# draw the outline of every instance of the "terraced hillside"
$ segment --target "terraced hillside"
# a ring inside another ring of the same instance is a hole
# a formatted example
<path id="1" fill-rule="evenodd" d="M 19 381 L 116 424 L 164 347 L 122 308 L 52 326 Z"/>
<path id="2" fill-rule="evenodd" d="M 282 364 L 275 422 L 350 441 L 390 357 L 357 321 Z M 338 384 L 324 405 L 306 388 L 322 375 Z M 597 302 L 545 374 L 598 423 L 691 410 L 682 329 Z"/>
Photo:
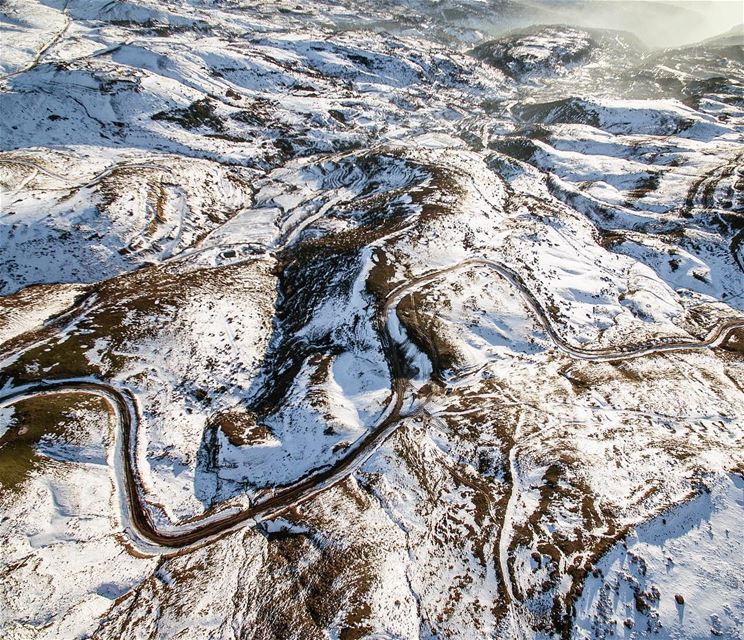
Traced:
<path id="1" fill-rule="evenodd" d="M 6 0 L 0 3 L 0 199 L 0 582 L 3 638 L 297 639 L 336 638 L 744 638 L 744 71 L 744 32 L 739 28 L 692 45 L 661 49 L 628 32 L 563 24 L 556 6 L 513 1 L 308 3 L 185 0 Z"/>

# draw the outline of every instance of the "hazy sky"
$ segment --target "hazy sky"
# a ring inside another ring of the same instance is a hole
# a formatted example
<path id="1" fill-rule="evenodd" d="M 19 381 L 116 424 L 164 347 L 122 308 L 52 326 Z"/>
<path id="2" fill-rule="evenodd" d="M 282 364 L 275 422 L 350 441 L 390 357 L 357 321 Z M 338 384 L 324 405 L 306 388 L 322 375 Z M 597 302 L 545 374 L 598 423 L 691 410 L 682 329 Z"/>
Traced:
<path id="1" fill-rule="evenodd" d="M 739 0 L 526 0 L 526 4 L 534 6 L 536 22 L 563 22 L 580 26 L 598 27 L 632 31 L 650 46 L 675 46 L 694 42 L 720 34 L 744 22 L 744 1 Z"/>

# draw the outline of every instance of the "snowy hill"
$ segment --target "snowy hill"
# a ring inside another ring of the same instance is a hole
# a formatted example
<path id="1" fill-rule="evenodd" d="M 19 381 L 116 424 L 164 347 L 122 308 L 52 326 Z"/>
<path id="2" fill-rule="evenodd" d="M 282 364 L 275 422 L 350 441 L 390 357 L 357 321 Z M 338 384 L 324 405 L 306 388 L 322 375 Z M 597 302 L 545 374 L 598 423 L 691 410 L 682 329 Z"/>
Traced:
<path id="1" fill-rule="evenodd" d="M 660 49 L 630 33 L 569 19 L 580 3 L 482 2 L 320 2 L 9 0 L 0 5 L 0 390 L 0 579 L 4 599 L 0 630 L 8 638 L 548 638 L 741 637 L 744 505 L 744 60 L 737 30 L 687 46 Z"/>

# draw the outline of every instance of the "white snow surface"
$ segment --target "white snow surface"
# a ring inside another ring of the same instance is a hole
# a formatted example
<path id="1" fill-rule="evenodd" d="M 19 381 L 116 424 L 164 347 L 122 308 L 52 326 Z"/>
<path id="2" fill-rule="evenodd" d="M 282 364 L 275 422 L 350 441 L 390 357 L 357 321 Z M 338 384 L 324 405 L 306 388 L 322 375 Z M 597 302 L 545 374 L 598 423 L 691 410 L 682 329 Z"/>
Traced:
<path id="1" fill-rule="evenodd" d="M 623 543 L 610 551 L 597 565 L 602 577 L 588 579 L 577 607 L 575 638 L 610 637 L 612 627 L 624 633 L 665 638 L 719 636 L 729 638 L 741 637 L 744 621 L 741 611 L 744 603 L 740 577 L 744 574 L 744 542 L 739 534 L 744 517 L 744 481 L 738 476 L 719 476 L 704 485 L 700 495 L 638 527 Z M 634 605 L 634 590 L 656 594 L 647 612 L 639 612 Z"/>
<path id="2" fill-rule="evenodd" d="M 400 399 L 400 421 L 339 480 L 280 514 L 175 554 L 133 538 L 109 414 L 71 406 L 53 420 L 56 430 L 30 442 L 13 403 L 0 409 L 0 454 L 33 456 L 20 484 L 0 495 L 0 636 L 14 638 L 511 638 L 547 640 L 561 633 L 577 638 L 743 638 L 744 408 L 741 332 L 711 348 L 632 356 L 638 345 L 703 339 L 718 322 L 743 319 L 744 294 L 742 61 L 739 48 L 713 44 L 651 52 L 624 33 L 548 24 L 491 39 L 485 25 L 533 11 L 531 3 L 442 2 L 274 2 L 7 0 L 0 13 L 0 394 L 22 383 L 66 377 L 103 381 L 132 394 L 138 416 L 132 451 L 156 527 L 197 527 L 207 512 L 239 510 L 353 456 Z M 579 357 L 582 352 L 616 354 L 594 361 Z M 517 273 L 529 296 L 503 273 Z"/>

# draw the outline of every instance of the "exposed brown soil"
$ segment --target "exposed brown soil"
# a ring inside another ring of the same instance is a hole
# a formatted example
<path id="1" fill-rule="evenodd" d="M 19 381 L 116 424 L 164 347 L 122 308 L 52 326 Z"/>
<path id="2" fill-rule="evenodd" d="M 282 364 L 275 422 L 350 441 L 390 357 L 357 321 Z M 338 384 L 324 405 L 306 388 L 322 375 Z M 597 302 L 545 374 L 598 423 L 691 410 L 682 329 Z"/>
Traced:
<path id="1" fill-rule="evenodd" d="M 272 432 L 266 425 L 257 423 L 254 415 L 248 411 L 239 409 L 222 412 L 211 417 L 208 425 L 221 430 L 232 445 L 237 447 L 257 445 L 265 442 L 272 437 Z"/>

